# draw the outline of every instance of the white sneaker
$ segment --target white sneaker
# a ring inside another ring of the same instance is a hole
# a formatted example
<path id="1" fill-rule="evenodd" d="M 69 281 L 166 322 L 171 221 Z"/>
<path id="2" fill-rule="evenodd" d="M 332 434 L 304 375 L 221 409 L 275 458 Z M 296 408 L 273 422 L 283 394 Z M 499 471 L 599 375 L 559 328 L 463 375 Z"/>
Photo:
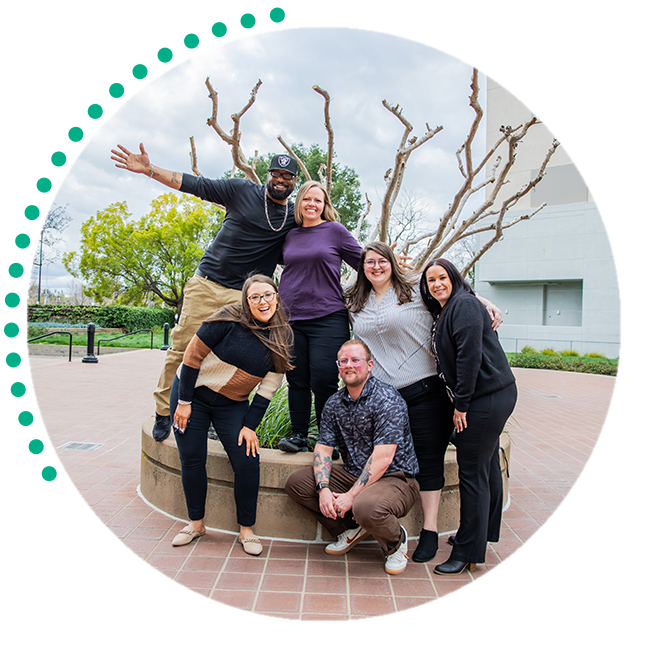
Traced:
<path id="1" fill-rule="evenodd" d="M 395 575 L 402 573 L 406 568 L 408 560 L 407 547 L 407 534 L 405 529 L 401 526 L 400 527 L 404 534 L 404 540 L 400 545 L 397 550 L 386 558 L 385 566 L 385 570 L 388 574 Z"/>
<path id="2" fill-rule="evenodd" d="M 357 528 L 346 530 L 338 536 L 337 541 L 330 544 L 325 548 L 325 553 L 333 555 L 341 555 L 346 553 L 358 543 L 368 537 L 370 533 L 361 527 L 357 527 Z"/>

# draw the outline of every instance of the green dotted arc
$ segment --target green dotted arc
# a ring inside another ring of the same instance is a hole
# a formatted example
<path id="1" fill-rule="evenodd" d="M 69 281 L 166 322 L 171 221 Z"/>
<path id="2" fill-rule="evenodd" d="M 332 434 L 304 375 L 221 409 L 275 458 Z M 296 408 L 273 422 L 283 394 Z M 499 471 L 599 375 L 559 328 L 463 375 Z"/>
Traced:
<path id="1" fill-rule="evenodd" d="M 101 104 L 93 103 L 87 109 L 88 117 L 93 120 L 100 119 L 105 112 Z M 67 133 L 70 142 L 77 143 L 83 140 L 84 134 L 82 128 L 73 125 Z M 50 192 L 53 183 L 48 177 L 41 177 L 36 183 L 36 189 L 43 194 Z M 117 100 L 125 95 L 125 88 L 121 83 L 115 82 L 109 88 L 109 95 Z M 147 77 L 149 71 L 144 64 L 136 64 L 132 70 L 133 77 L 139 81 Z M 171 49 L 164 47 L 157 51 L 157 59 L 163 64 L 172 61 L 173 53 Z M 56 168 L 66 165 L 67 157 L 64 152 L 58 151 L 51 155 L 51 162 Z M 35 205 L 28 205 L 24 211 L 24 217 L 34 222 L 40 215 L 40 209 Z M 213 35 L 219 39 L 227 34 L 227 26 L 221 22 L 215 22 L 211 29 Z M 270 11 L 271 22 L 280 23 L 285 19 L 286 14 L 282 8 L 276 7 Z M 5 304 L 12 309 L 20 305 L 20 298 L 14 291 L 5 295 Z M 6 356 L 6 364 L 11 368 L 17 368 L 21 363 L 21 356 L 13 351 Z M 200 43 L 199 37 L 192 33 L 186 35 L 183 42 L 188 49 L 195 49 Z M 254 15 L 247 13 L 241 16 L 240 23 L 245 29 L 250 29 L 257 23 Z M 22 426 L 30 426 L 35 418 L 30 411 L 22 411 L 17 418 Z M 25 384 L 15 381 L 11 386 L 11 394 L 15 397 L 23 397 L 26 392 Z M 25 234 L 19 234 L 15 240 L 16 248 L 25 249 L 30 246 L 30 237 Z M 9 273 L 12 278 L 21 277 L 24 271 L 23 266 L 17 262 L 9 265 Z M 41 471 L 42 478 L 47 481 L 53 481 L 58 474 L 55 468 L 48 466 Z M 29 449 L 32 454 L 40 454 L 44 449 L 43 441 L 35 439 L 29 443 Z M 20 328 L 14 323 L 7 323 L 4 328 L 5 335 L 10 338 L 17 336 Z"/>

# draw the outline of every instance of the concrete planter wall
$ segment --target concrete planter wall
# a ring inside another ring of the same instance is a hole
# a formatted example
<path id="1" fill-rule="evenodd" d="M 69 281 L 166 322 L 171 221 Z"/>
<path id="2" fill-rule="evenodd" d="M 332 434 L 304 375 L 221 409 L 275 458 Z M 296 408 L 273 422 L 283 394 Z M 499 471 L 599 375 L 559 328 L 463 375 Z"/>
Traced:
<path id="1" fill-rule="evenodd" d="M 329 541 L 330 537 L 305 510 L 294 503 L 285 493 L 283 487 L 289 474 L 295 470 L 312 465 L 312 453 L 287 454 L 278 450 L 260 449 L 261 475 L 255 531 L 259 536 L 296 540 L 314 541 L 325 539 Z M 164 512 L 187 521 L 187 511 L 181 481 L 179 456 L 173 434 L 162 443 L 155 442 L 151 434 L 154 418 L 146 420 L 142 427 L 141 492 L 146 500 Z M 238 532 L 233 492 L 233 475 L 227 455 L 219 441 L 208 440 L 208 490 L 205 523 L 209 528 Z M 451 445 L 445 458 L 445 487 L 442 494 L 438 523 L 440 532 L 449 532 L 457 529 L 459 520 L 458 474 L 455 448 Z M 504 506 L 507 500 L 509 482 L 506 469 L 510 458 L 510 438 L 505 431 L 501 437 L 501 465 L 504 484 Z M 422 507 L 417 503 L 402 522 L 410 536 L 418 536 L 422 526 Z"/>

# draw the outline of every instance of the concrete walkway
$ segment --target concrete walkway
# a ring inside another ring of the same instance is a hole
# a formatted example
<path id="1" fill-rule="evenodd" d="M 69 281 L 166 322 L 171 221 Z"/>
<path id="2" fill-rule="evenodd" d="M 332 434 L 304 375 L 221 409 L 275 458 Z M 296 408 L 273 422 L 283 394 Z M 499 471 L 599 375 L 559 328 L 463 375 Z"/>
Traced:
<path id="1" fill-rule="evenodd" d="M 615 382 L 613 377 L 515 368 L 520 396 L 509 430 L 512 440 L 510 471 L 510 507 L 504 514 L 501 542 L 490 545 L 486 564 L 478 566 L 476 571 L 449 578 L 434 575 L 432 566 L 446 560 L 451 549 L 442 537 L 438 556 L 429 564 L 410 563 L 403 574 L 391 577 L 385 573 L 377 543 L 365 542 L 343 557 L 332 557 L 323 553 L 323 545 L 264 540 L 264 552 L 259 558 L 245 555 L 233 534 L 213 531 L 189 546 L 173 548 L 170 541 L 183 524 L 152 509 L 137 495 L 140 467 L 140 433 L 142 422 L 154 412 L 151 392 L 156 383 L 164 353 L 157 350 L 141 350 L 101 356 L 99 364 L 84 364 L 78 359 L 30 357 L 33 381 L 45 425 L 66 471 L 93 511 L 134 553 L 172 579 L 202 595 L 245 610 L 303 620 L 353 619 L 399 611 L 439 598 L 479 578 L 510 556 L 546 521 L 572 487 L 590 455 L 605 420 Z M 98 447 L 87 449 L 61 448 L 68 443 L 97 443 Z M 414 537 L 420 531 L 408 531 Z"/>

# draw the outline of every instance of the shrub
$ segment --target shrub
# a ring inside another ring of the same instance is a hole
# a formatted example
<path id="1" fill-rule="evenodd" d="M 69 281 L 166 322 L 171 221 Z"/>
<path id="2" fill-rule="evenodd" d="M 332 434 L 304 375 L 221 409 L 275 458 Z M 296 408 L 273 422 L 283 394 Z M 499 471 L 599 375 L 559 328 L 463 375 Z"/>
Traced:
<path id="1" fill-rule="evenodd" d="M 591 352 L 584 355 L 585 357 L 596 358 L 603 359 L 601 358 L 606 358 L 605 355 L 602 354 L 597 352 Z"/>
<path id="2" fill-rule="evenodd" d="M 580 357 L 580 355 L 578 351 L 571 349 L 567 349 L 569 350 L 564 350 L 559 352 L 559 355 L 563 357 Z"/>
<path id="3" fill-rule="evenodd" d="M 286 436 L 291 435 L 291 426 L 288 403 L 288 396 L 287 387 L 285 384 L 275 393 L 269 405 L 264 418 L 257 429 L 258 437 L 260 441 L 260 447 L 267 448 L 276 448 L 279 441 Z M 312 449 L 317 437 L 317 432 L 315 412 L 312 405 L 312 410 L 309 429 L 308 440 Z"/>
<path id="4" fill-rule="evenodd" d="M 27 338 L 28 340 L 48 333 L 47 327 L 39 325 L 28 325 L 27 330 Z"/>
<path id="5" fill-rule="evenodd" d="M 535 354 L 538 352 L 531 346 L 527 345 L 522 348 L 521 353 L 526 354 Z"/>
<path id="6" fill-rule="evenodd" d="M 561 356 L 552 348 L 546 348 L 542 350 L 541 349 L 540 354 L 550 356 Z"/>
<path id="7" fill-rule="evenodd" d="M 29 305 L 28 310 L 28 322 L 73 323 L 88 323 L 93 322 L 97 327 L 114 328 L 123 328 L 125 332 L 146 328 L 163 327 L 165 322 L 173 326 L 175 322 L 175 311 L 163 308 L 134 307 L 121 305 L 98 306 L 76 305 Z"/>
<path id="8" fill-rule="evenodd" d="M 605 359 L 589 360 L 584 358 L 568 357 L 560 357 L 557 353 L 553 355 L 511 353 L 507 355 L 510 366 L 514 367 L 555 370 L 607 375 L 616 376 L 618 365 L 617 361 Z"/>

